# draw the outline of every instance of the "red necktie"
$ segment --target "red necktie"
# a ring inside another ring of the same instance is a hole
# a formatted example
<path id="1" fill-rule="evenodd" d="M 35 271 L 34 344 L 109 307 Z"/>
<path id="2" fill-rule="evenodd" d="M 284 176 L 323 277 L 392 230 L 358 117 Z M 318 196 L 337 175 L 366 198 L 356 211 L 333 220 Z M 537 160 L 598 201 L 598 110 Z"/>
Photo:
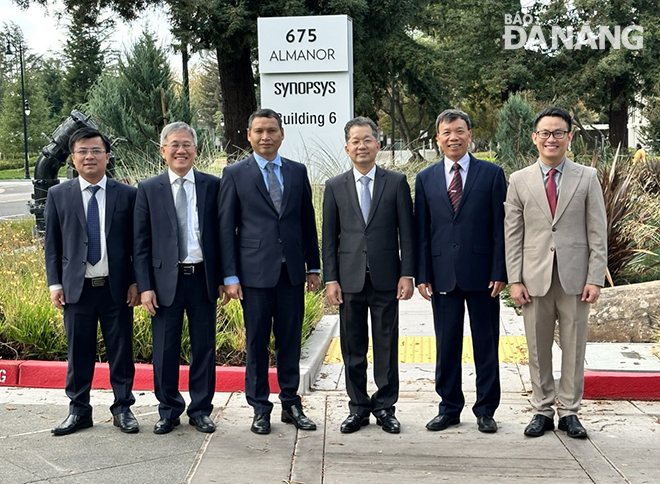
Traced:
<path id="1" fill-rule="evenodd" d="M 461 167 L 456 161 L 452 167 L 454 174 L 448 190 L 448 195 L 454 211 L 455 212 L 460 202 L 462 194 L 462 178 L 460 172 Z"/>
<path id="2" fill-rule="evenodd" d="M 546 191 L 550 209 L 552 217 L 554 218 L 557 202 L 557 191 L 554 176 L 557 170 L 553 168 L 549 170 Z"/>

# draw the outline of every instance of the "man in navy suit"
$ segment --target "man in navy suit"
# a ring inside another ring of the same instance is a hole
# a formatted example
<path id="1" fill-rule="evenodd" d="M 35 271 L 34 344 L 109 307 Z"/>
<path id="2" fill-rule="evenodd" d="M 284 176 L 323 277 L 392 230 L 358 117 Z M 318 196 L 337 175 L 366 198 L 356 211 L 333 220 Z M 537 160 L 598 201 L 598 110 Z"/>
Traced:
<path id="1" fill-rule="evenodd" d="M 197 136 L 195 130 L 185 123 L 177 122 L 168 125 L 161 132 L 160 151 L 168 166 L 168 171 L 139 183 L 135 212 L 135 263 L 136 277 L 142 305 L 152 317 L 154 385 L 159 404 L 160 418 L 153 429 L 156 434 L 170 433 L 180 422 L 180 416 L 185 408 L 185 402 L 179 390 L 179 364 L 184 311 L 188 316 L 191 351 L 191 361 L 189 377 L 189 389 L 191 400 L 187 410 L 189 421 L 199 432 L 215 432 L 215 426 L 210 417 L 215 389 L 216 305 L 218 297 L 224 295 L 219 273 L 220 267 L 218 213 L 217 206 L 221 179 L 192 169 L 197 152 Z"/>
<path id="2" fill-rule="evenodd" d="M 436 120 L 437 140 L 444 153 L 442 161 L 420 172 L 416 178 L 415 212 L 418 252 L 417 288 L 423 297 L 432 302 L 437 348 L 436 371 L 436 391 L 440 396 L 439 413 L 426 426 L 428 430 L 438 431 L 460 423 L 460 415 L 465 403 L 461 387 L 462 364 L 461 360 L 465 303 L 468 308 L 477 376 L 476 380 L 477 396 L 473 409 L 480 432 L 491 433 L 497 432 L 497 425 L 493 417 L 500 400 L 498 351 L 499 331 L 499 294 L 506 284 L 504 245 L 504 202 L 506 194 L 506 180 L 502 169 L 495 164 L 474 158 L 468 151 L 471 140 L 471 123 L 466 113 L 451 108 L 440 114 Z"/>
<path id="3" fill-rule="evenodd" d="M 270 416 L 273 406 L 269 399 L 268 367 L 269 363 L 268 346 L 272 329 L 275 337 L 277 368 L 283 422 L 294 424 L 298 429 L 315 430 L 317 426 L 304 413 L 297 391 L 300 379 L 299 368 L 302 323 L 304 315 L 304 286 L 306 281 L 308 291 L 315 291 L 320 285 L 320 262 L 315 218 L 310 185 L 304 165 L 282 157 L 277 153 L 284 137 L 281 116 L 271 109 L 263 109 L 252 114 L 248 122 L 248 139 L 255 154 L 224 169 L 220 203 L 222 270 L 227 295 L 242 300 L 245 322 L 247 353 L 246 376 L 246 399 L 255 411 L 251 431 L 258 434 L 267 434 L 271 431 Z"/>
<path id="4" fill-rule="evenodd" d="M 73 133 L 69 140 L 69 148 L 74 166 L 80 176 L 49 189 L 46 206 L 45 261 L 51 300 L 55 307 L 63 309 L 68 351 L 68 365 L 65 394 L 70 398 L 69 416 L 51 432 L 56 435 L 65 435 L 93 426 L 90 393 L 95 365 L 98 322 L 102 330 L 110 368 L 110 379 L 115 399 L 110 408 L 113 415 L 113 424 L 126 434 L 139 432 L 138 422 L 129 408 L 135 401 L 132 391 L 135 370 L 132 345 L 133 307 L 139 303 L 132 262 L 132 223 L 136 189 L 106 177 L 105 172 L 110 155 L 110 143 L 100 132 L 91 128 L 82 128 Z"/>

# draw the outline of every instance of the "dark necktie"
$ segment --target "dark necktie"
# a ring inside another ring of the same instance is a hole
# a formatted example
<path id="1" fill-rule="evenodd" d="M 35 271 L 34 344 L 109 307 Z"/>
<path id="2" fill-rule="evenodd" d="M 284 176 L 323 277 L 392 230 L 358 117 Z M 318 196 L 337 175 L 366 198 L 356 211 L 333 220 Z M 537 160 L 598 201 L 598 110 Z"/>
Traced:
<path id="1" fill-rule="evenodd" d="M 274 205 L 279 214 L 281 210 L 282 200 L 282 191 L 280 183 L 275 172 L 275 164 L 269 161 L 266 165 L 268 186 L 269 194 Z"/>
<path id="2" fill-rule="evenodd" d="M 179 188 L 175 202 L 175 206 L 178 225 L 178 238 L 179 260 L 181 263 L 185 260 L 188 254 L 187 240 L 188 232 L 188 206 L 186 192 L 184 187 L 185 179 L 181 177 L 175 181 L 179 184 Z"/>
<path id="3" fill-rule="evenodd" d="M 448 189 L 448 195 L 453 208 L 454 212 L 456 211 L 461 199 L 462 193 L 462 178 L 460 173 L 461 167 L 458 163 L 454 163 L 451 170 L 455 172 L 454 173 L 452 180 Z"/>
<path id="4" fill-rule="evenodd" d="M 555 214 L 557 202 L 557 190 L 555 181 L 554 176 L 557 170 L 553 168 L 549 170 L 548 175 L 547 186 L 546 190 L 551 214 L 553 218 Z"/>
<path id="5" fill-rule="evenodd" d="M 88 203 L 87 210 L 86 231 L 87 229 L 88 246 L 87 261 L 92 265 L 96 265 L 101 258 L 101 239 L 100 228 L 99 209 L 98 202 L 95 195 L 100 188 L 99 186 L 90 185 L 88 189 L 91 193 L 91 197 Z"/>
<path id="6" fill-rule="evenodd" d="M 361 210 L 365 223 L 367 222 L 369 214 L 371 201 L 371 195 L 369 190 L 369 186 L 370 178 L 366 176 L 362 176 L 359 180 L 362 184 L 360 196 L 360 204 Z"/>

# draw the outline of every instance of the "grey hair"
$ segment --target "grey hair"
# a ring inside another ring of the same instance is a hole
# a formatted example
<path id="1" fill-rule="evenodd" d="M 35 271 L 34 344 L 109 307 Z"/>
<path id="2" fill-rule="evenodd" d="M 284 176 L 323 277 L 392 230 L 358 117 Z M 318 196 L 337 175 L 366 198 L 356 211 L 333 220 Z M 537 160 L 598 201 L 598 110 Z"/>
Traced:
<path id="1" fill-rule="evenodd" d="M 167 138 L 170 133 L 174 131 L 186 131 L 191 134 L 193 138 L 195 147 L 198 141 L 196 131 L 191 126 L 184 122 L 174 122 L 165 126 L 161 132 L 160 137 L 160 145 L 164 146 Z"/>
<path id="2" fill-rule="evenodd" d="M 345 140 L 348 141 L 350 137 L 350 129 L 355 126 L 367 126 L 371 128 L 373 136 L 377 141 L 379 138 L 379 134 L 377 125 L 368 117 L 359 116 L 354 118 L 347 122 L 344 128 Z"/>
<path id="3" fill-rule="evenodd" d="M 435 125 L 436 129 L 436 133 L 439 129 L 439 125 L 445 122 L 450 123 L 458 119 L 462 119 L 466 122 L 468 130 L 471 130 L 471 123 L 469 118 L 467 114 L 461 110 L 455 109 L 447 109 L 438 115 Z"/>

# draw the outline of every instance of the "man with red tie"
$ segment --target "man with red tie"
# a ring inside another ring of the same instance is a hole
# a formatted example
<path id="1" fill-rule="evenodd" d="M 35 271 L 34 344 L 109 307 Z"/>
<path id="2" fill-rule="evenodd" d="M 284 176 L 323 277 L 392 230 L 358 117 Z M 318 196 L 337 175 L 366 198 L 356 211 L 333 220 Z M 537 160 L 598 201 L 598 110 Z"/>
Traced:
<path id="1" fill-rule="evenodd" d="M 427 430 L 440 431 L 460 423 L 460 414 L 465 404 L 462 387 L 462 350 L 465 304 L 469 312 L 476 371 L 477 398 L 472 409 L 481 432 L 492 433 L 497 432 L 497 424 L 493 417 L 500 400 L 498 351 L 499 331 L 499 294 L 506 284 L 506 275 L 504 255 L 503 204 L 506 193 L 506 181 L 503 170 L 495 164 L 474 158 L 468 151 L 471 140 L 471 123 L 466 113 L 450 108 L 441 113 L 436 120 L 437 140 L 444 154 L 443 160 L 420 172 L 416 178 L 415 217 L 418 251 L 417 287 L 423 297 L 432 302 L 436 339 L 436 390 L 441 398 L 438 415 L 427 424 Z"/>

